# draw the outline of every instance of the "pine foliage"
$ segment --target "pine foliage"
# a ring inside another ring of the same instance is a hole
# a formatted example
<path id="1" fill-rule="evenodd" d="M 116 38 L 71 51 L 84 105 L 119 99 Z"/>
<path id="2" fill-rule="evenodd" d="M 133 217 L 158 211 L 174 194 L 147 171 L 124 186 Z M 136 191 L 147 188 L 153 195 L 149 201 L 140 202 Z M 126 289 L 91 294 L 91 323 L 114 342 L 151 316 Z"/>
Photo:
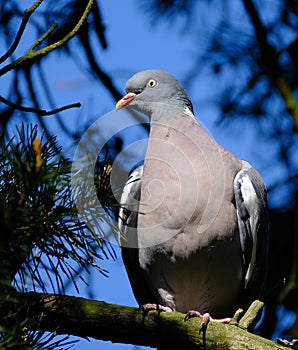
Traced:
<path id="1" fill-rule="evenodd" d="M 102 237 L 88 229 L 84 223 L 79 218 L 72 200 L 72 188 L 70 184 L 70 161 L 63 157 L 54 137 L 47 139 L 42 134 L 39 138 L 37 126 L 28 126 L 22 125 L 17 131 L 15 136 L 8 142 L 1 141 L 0 164 L 0 222 L 1 226 L 0 245 L 0 288 L 2 296 L 0 301 L 13 301 L 13 290 L 22 291 L 34 290 L 49 292 L 63 293 L 66 285 L 71 282 L 78 291 L 77 279 L 85 280 L 83 276 L 90 272 L 90 268 L 95 268 L 103 274 L 108 274 L 98 264 L 98 260 L 108 256 L 104 249 L 105 245 Z M 33 349 L 39 349 L 42 344 L 47 344 L 47 349 L 51 349 L 56 342 L 40 333 L 28 333 L 26 330 L 31 321 L 18 317 L 19 309 L 16 304 L 15 311 L 10 307 L 10 312 L 1 319 L 0 326 L 1 335 L 0 342 L 0 348 L 19 348 L 21 343 L 35 344 Z M 61 339 L 65 347 L 68 343 L 67 339 Z M 109 252 L 113 255 L 113 251 L 109 247 Z M 104 216 L 104 212 L 98 214 Z"/>

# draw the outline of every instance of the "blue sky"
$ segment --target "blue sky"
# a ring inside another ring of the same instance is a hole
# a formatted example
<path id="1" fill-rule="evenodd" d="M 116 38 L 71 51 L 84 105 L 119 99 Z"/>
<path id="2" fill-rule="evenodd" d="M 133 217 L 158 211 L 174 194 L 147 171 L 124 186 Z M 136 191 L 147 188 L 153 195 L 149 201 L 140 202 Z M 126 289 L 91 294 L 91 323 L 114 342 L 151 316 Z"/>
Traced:
<path id="1" fill-rule="evenodd" d="M 109 46 L 107 50 L 102 50 L 94 40 L 94 46 L 102 66 L 107 70 L 123 93 L 126 80 L 134 73 L 141 70 L 155 68 L 167 70 L 183 83 L 192 61 L 195 50 L 199 50 L 201 46 L 195 47 L 193 37 L 188 31 L 183 30 L 183 20 L 176 23 L 153 21 L 138 7 L 138 1 L 134 0 L 121 1 L 117 0 L 99 1 L 106 26 L 106 36 Z M 89 80 L 84 73 L 84 68 L 79 66 L 62 54 L 49 56 L 43 66 L 53 93 L 57 106 L 79 101 L 83 104 L 81 110 L 72 110 L 61 113 L 63 120 L 74 129 L 83 126 L 82 119 L 86 115 L 92 116 L 93 120 L 115 108 L 115 102 L 107 92 L 95 81 Z M 224 129 L 216 126 L 218 111 L 215 106 L 208 102 L 213 95 L 217 82 L 212 79 L 208 72 L 202 72 L 199 79 L 186 88 L 194 104 L 195 111 L 200 120 L 207 126 L 216 140 L 236 155 L 247 160 L 256 166 L 268 184 L 272 179 L 263 167 L 263 159 L 260 155 L 260 147 L 270 155 L 271 148 L 260 140 L 256 149 L 252 146 L 259 136 L 253 128 L 244 123 Z M 109 278 L 105 278 L 97 273 L 93 274 L 90 287 L 81 286 L 82 296 L 89 297 L 91 292 L 93 298 L 116 304 L 137 306 L 131 291 L 119 253 L 116 261 L 110 260 L 100 262 L 101 266 L 109 270 Z M 73 348 L 77 350 L 110 349 L 132 349 L 136 347 L 106 342 L 80 340 Z M 44 117 L 45 123 L 50 126 L 53 133 L 57 135 L 59 143 L 64 144 L 64 149 L 68 147 L 68 140 L 63 138 L 54 116 Z M 31 34 L 28 30 L 25 35 L 21 49 L 31 43 Z M 5 95 L 5 83 L 0 89 L 1 94 Z M 36 92 L 43 100 L 42 88 Z M 276 178 L 279 170 L 274 168 Z M 34 1 L 25 1 L 28 6 Z M 78 57 L 82 62 L 85 57 Z M 72 289 L 68 292 L 76 294 Z"/>

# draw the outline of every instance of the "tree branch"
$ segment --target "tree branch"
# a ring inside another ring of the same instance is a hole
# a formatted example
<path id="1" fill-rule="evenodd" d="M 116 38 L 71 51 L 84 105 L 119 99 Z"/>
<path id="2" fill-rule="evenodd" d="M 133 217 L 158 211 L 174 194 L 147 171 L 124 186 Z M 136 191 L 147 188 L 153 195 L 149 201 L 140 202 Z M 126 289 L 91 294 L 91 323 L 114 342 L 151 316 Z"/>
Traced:
<path id="1" fill-rule="evenodd" d="M 264 303 L 258 300 L 255 300 L 250 306 L 249 308 L 239 322 L 238 326 L 246 330 L 249 330 L 254 328 L 256 321 L 258 321 L 259 317 L 258 317 L 262 310 L 264 306 Z"/>
<path id="2" fill-rule="evenodd" d="M 23 16 L 22 21 L 19 28 L 14 41 L 13 42 L 11 46 L 5 54 L 1 57 L 0 58 L 0 63 L 3 63 L 6 59 L 10 57 L 16 49 L 20 41 L 30 17 L 34 11 L 38 8 L 43 1 L 44 0 L 37 0 L 31 7 L 25 10 Z"/>
<path id="3" fill-rule="evenodd" d="M 80 39 L 89 63 L 92 70 L 100 80 L 104 86 L 105 86 L 117 102 L 122 96 L 118 90 L 117 90 L 108 74 L 102 70 L 98 64 L 94 55 L 94 51 L 92 49 L 89 35 L 87 31 L 88 30 L 86 30 L 81 33 L 80 34 L 81 39 Z"/>
<path id="4" fill-rule="evenodd" d="M 58 24 L 56 23 L 54 23 L 45 33 L 30 46 L 29 51 L 29 52 L 33 52 L 36 48 L 37 47 L 58 27 Z"/>
<path id="5" fill-rule="evenodd" d="M 81 107 L 81 103 L 74 103 L 62 106 L 63 107 L 56 108 L 52 110 L 47 110 L 29 107 L 22 106 L 14 103 L 6 99 L 2 96 L 0 94 L 0 102 L 5 104 L 10 107 L 14 109 L 20 110 L 26 112 L 30 112 L 35 113 L 39 115 L 45 116 L 52 115 L 71 108 L 77 108 Z"/>
<path id="6" fill-rule="evenodd" d="M 275 50 L 273 46 L 268 42 L 267 34 L 267 30 L 263 24 L 255 6 L 252 0 L 243 0 L 244 5 L 255 31 L 255 34 L 260 47 L 263 61 L 267 69 L 272 82 L 276 88 L 284 102 L 285 107 L 287 111 L 291 116 L 293 121 L 294 130 L 298 132 L 298 104 L 294 94 L 290 86 L 281 74 L 279 66 L 277 59 L 277 55 Z"/>
<path id="7" fill-rule="evenodd" d="M 31 63 L 37 59 L 44 56 L 50 52 L 55 50 L 65 44 L 77 34 L 79 30 L 82 26 L 87 18 L 92 8 L 94 0 L 89 0 L 85 10 L 82 16 L 78 22 L 75 26 L 72 31 L 71 31 L 62 39 L 37 51 L 30 50 L 24 55 L 18 59 L 0 69 L 0 76 L 1 76 L 14 69 L 18 69 L 25 64 Z M 42 38 L 38 39 L 39 40 L 30 47 L 35 47 L 40 44 L 40 40 L 45 38 L 52 29 L 55 28 L 51 27 Z"/>
<path id="8" fill-rule="evenodd" d="M 18 305 L 27 317 L 35 321 L 28 326 L 31 330 L 47 331 L 83 337 L 87 337 L 120 343 L 132 344 L 155 347 L 164 347 L 174 349 L 203 349 L 202 337 L 199 333 L 200 319 L 194 319 L 184 322 L 185 315 L 177 312 L 169 313 L 160 313 L 153 311 L 144 317 L 141 311 L 135 308 L 110 304 L 103 302 L 63 295 L 45 294 L 32 292 L 27 293 L 12 294 L 9 300 L 4 303 L 5 298 L 1 296 L 0 313 L 7 312 L 8 304 L 12 308 Z M 287 349 L 282 346 L 248 332 L 234 325 L 226 325 L 211 321 L 208 327 L 207 334 L 206 349 L 226 349 L 235 348 L 239 350 L 256 349 L 270 350 L 275 349 Z"/>

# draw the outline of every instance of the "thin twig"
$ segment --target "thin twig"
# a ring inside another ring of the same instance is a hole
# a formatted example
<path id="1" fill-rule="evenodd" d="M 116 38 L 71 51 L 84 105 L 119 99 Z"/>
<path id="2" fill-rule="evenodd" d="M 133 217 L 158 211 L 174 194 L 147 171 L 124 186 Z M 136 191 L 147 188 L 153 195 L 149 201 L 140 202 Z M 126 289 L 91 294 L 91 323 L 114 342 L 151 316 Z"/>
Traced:
<path id="1" fill-rule="evenodd" d="M 47 110 L 29 107 L 22 106 L 14 103 L 6 99 L 2 96 L 0 94 L 0 102 L 1 102 L 14 109 L 15 109 L 26 112 L 31 112 L 40 115 L 46 116 L 55 114 L 68 109 L 81 107 L 81 103 L 74 103 L 66 105 L 63 106 L 52 110 Z"/>
<path id="2" fill-rule="evenodd" d="M 16 49 L 20 41 L 30 17 L 34 11 L 38 8 L 43 1 L 44 0 L 37 0 L 32 6 L 24 11 L 23 18 L 15 38 L 11 46 L 5 54 L 1 57 L 0 58 L 0 64 L 4 62 L 5 60 L 11 56 Z"/>
<path id="3" fill-rule="evenodd" d="M 58 25 L 59 24 L 55 23 L 47 30 L 47 32 L 42 35 L 35 43 L 33 43 L 29 49 L 29 52 L 33 52 L 35 48 L 39 45 L 58 27 Z"/>
<path id="4" fill-rule="evenodd" d="M 59 48 L 65 44 L 75 36 L 84 23 L 88 16 L 92 8 L 94 0 L 89 0 L 85 10 L 83 14 L 78 22 L 75 26 L 72 31 L 71 31 L 62 39 L 37 51 L 30 51 L 13 62 L 3 67 L 0 71 L 0 76 L 1 76 L 14 69 L 18 69 L 25 64 L 31 63 L 35 60 L 44 56 L 50 52 L 55 50 Z"/>

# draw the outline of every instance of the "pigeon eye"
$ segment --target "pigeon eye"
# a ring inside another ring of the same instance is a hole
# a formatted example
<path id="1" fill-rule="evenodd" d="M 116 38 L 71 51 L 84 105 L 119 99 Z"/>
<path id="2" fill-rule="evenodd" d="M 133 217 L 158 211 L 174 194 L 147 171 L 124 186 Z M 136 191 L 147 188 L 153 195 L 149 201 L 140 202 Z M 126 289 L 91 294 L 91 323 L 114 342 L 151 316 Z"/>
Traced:
<path id="1" fill-rule="evenodd" d="M 152 88 L 156 86 L 157 82 L 155 79 L 150 79 L 147 84 L 148 86 L 148 87 Z"/>

